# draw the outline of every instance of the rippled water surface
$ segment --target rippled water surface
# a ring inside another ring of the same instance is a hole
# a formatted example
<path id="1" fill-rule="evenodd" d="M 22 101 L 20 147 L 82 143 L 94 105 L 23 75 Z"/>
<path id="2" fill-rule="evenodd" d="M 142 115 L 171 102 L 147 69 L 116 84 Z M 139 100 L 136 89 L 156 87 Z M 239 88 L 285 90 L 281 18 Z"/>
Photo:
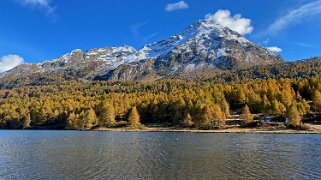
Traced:
<path id="1" fill-rule="evenodd" d="M 270 134 L 209 134 L 187 133 L 153 133 L 99 132 L 57 131 L 0 131 L 0 179 L 131 179 L 213 179 L 217 178 L 222 179 L 250 178 L 255 179 L 321 179 L 321 135 L 292 135 Z"/>

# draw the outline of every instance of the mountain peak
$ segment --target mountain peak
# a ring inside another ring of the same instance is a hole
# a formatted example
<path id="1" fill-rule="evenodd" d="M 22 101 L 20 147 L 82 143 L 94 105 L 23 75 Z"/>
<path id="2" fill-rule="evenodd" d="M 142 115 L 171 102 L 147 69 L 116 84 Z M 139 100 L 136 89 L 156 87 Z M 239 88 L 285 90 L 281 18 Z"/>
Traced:
<path id="1" fill-rule="evenodd" d="M 28 64 L 27 68 L 21 66 L 2 76 L 27 77 L 49 76 L 52 74 L 61 76 L 61 79 L 84 79 L 88 80 L 99 79 L 113 79 L 118 80 L 143 79 L 151 76 L 155 78 L 166 77 L 175 74 L 213 69 L 220 71 L 245 68 L 256 65 L 263 65 L 283 62 L 281 57 L 263 48 L 256 45 L 235 31 L 221 25 L 211 18 L 207 17 L 192 24 L 179 33 L 163 40 L 145 45 L 139 50 L 127 45 L 116 47 L 111 47 L 97 48 L 86 51 L 80 49 L 76 49 L 60 57 L 34 66 Z"/>
<path id="2" fill-rule="evenodd" d="M 158 58 L 163 57 L 170 53 L 180 51 L 178 50 L 182 49 L 192 52 L 191 47 L 198 43 L 200 49 L 199 49 L 198 53 L 206 51 L 210 51 L 210 49 L 215 49 L 219 42 L 217 41 L 236 41 L 246 47 L 248 44 L 252 44 L 251 42 L 238 33 L 232 30 L 217 23 L 210 18 L 205 18 L 207 19 L 200 20 L 192 24 L 187 27 L 181 32 L 166 39 L 146 45 L 140 50 L 136 53 L 137 57 L 140 57 L 139 61 L 140 60 L 148 58 Z M 218 51 L 219 56 L 220 55 L 224 54 L 222 49 Z"/>

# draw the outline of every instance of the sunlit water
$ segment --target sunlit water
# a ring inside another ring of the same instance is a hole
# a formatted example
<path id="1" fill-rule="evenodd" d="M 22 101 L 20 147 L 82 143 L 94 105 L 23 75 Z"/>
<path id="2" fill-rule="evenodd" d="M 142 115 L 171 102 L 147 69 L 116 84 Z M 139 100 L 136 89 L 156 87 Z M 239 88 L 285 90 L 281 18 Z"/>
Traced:
<path id="1" fill-rule="evenodd" d="M 321 135 L 292 135 L 270 134 L 209 134 L 187 133 L 164 133 L 98 132 L 58 131 L 0 131 L 0 179 L 134 179 L 238 179 L 242 178 L 261 179 L 321 179 Z"/>

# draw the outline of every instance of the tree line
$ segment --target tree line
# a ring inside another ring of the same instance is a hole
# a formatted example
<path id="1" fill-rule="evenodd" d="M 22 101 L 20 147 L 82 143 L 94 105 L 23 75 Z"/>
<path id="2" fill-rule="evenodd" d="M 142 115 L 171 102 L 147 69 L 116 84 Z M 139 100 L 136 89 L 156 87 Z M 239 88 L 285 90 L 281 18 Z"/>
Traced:
<path id="1" fill-rule="evenodd" d="M 100 127 L 116 127 L 129 126 L 133 128 L 139 128 L 148 123 L 156 123 L 171 126 L 191 127 L 199 129 L 210 129 L 224 127 L 227 119 L 231 117 L 231 113 L 240 114 L 245 123 L 252 123 L 254 113 L 263 116 L 277 116 L 284 120 L 287 119 L 292 126 L 300 126 L 302 119 L 312 113 L 321 113 L 321 77 L 311 78 L 252 80 L 242 83 L 191 82 L 176 80 L 163 80 L 152 82 L 114 81 L 81 82 L 71 81 L 53 85 L 33 86 L 28 86 L 11 89 L 0 89 L 0 128 L 13 129 L 21 129 L 33 127 L 44 127 L 56 129 L 90 129 Z"/>

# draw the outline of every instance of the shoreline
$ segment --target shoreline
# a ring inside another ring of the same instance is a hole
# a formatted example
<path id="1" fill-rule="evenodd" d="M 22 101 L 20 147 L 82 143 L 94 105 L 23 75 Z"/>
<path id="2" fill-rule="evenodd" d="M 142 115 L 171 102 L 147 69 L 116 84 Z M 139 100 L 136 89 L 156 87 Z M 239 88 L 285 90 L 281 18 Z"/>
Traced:
<path id="1" fill-rule="evenodd" d="M 128 127 L 116 128 L 108 128 L 100 127 L 95 129 L 75 130 L 62 129 L 48 128 L 43 128 L 13 129 L 0 129 L 0 131 L 3 130 L 30 130 L 41 131 L 46 130 L 53 131 L 57 130 L 58 131 L 85 131 L 108 132 L 165 132 L 188 133 L 217 133 L 226 134 L 230 133 L 243 134 L 321 134 L 321 125 L 310 125 L 310 129 L 308 130 L 283 129 L 260 128 L 251 128 L 231 127 L 223 129 L 205 130 L 191 129 L 187 128 L 169 127 L 164 127 L 147 126 L 141 129 L 133 129 Z"/>
<path id="2" fill-rule="evenodd" d="M 105 131 L 114 132 L 169 132 L 200 133 L 229 133 L 250 134 L 321 134 L 321 126 L 319 125 L 311 125 L 311 130 L 305 130 L 283 129 L 267 129 L 245 128 L 229 128 L 225 129 L 209 130 L 200 130 L 194 129 L 180 128 L 158 127 L 146 127 L 142 129 L 120 128 L 99 128 L 91 130 L 94 131 L 107 132 Z"/>

